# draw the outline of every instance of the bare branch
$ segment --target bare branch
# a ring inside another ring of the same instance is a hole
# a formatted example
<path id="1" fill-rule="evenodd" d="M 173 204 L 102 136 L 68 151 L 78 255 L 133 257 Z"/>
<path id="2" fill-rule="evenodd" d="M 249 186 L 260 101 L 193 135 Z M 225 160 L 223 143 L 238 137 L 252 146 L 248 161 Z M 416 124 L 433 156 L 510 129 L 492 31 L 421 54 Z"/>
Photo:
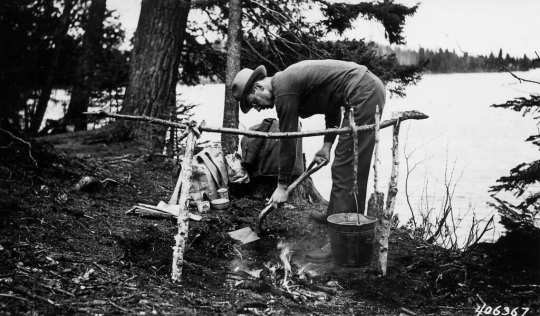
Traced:
<path id="1" fill-rule="evenodd" d="M 515 78 L 520 81 L 520 83 L 524 82 L 528 82 L 533 83 L 540 84 L 540 82 L 526 79 L 521 78 L 516 75 L 511 71 L 505 67 L 498 63 L 490 60 L 486 60 L 485 62 L 486 64 L 489 63 L 501 68 L 503 70 L 504 70 L 509 73 Z"/>
<path id="2" fill-rule="evenodd" d="M 227 0 L 199 0 L 189 1 L 183 0 L 181 5 L 185 6 L 198 5 L 213 4 L 222 3 L 226 3 L 229 1 Z"/>
<path id="3" fill-rule="evenodd" d="M 311 59 L 299 53 L 289 45 L 306 48 L 309 52 L 315 54 L 317 57 L 322 59 L 324 56 L 320 55 L 316 50 L 301 42 L 301 41 L 294 33 L 293 35 L 298 41 L 298 43 L 287 40 L 277 35 L 273 32 L 263 23 L 256 18 L 256 15 L 252 8 L 249 8 L 253 16 L 247 15 L 250 20 L 258 25 L 265 30 L 265 33 L 270 35 L 276 39 L 280 41 L 291 51 L 297 54 L 302 57 Z M 279 20 L 275 20 L 279 23 L 283 25 Z"/>
<path id="4" fill-rule="evenodd" d="M 229 128 L 205 126 L 199 126 L 198 128 L 200 131 L 242 135 L 252 137 L 277 139 L 284 138 L 292 138 L 309 137 L 333 134 L 349 134 L 353 132 L 350 127 L 336 128 L 315 131 L 297 132 L 261 132 L 249 130 L 241 130 L 233 128 Z M 188 128 L 188 125 L 151 117 L 114 114 L 101 111 L 99 112 L 85 112 L 84 115 L 95 115 L 105 117 L 109 117 L 127 120 L 140 121 L 144 121 L 155 124 L 184 129 Z M 384 121 L 380 124 L 380 128 L 384 128 L 395 125 L 398 121 L 402 122 L 409 119 L 420 120 L 428 118 L 428 116 L 418 111 L 399 112 L 399 117 Z M 375 130 L 375 124 L 357 127 L 358 132 Z M 196 121 L 189 124 L 190 127 L 197 126 Z"/>
<path id="5" fill-rule="evenodd" d="M 281 71 L 281 69 L 271 61 L 260 54 L 247 40 L 243 39 L 242 40 L 257 56 L 274 67 L 276 71 Z"/>
<path id="6" fill-rule="evenodd" d="M 32 148 L 31 144 L 28 142 L 18 137 L 17 137 L 10 132 L 2 129 L 1 127 L 0 130 L 1 131 L 8 134 L 13 138 L 25 144 L 29 147 L 29 155 L 33 162 L 36 167 L 38 166 L 37 162 L 33 157 L 31 152 Z"/>

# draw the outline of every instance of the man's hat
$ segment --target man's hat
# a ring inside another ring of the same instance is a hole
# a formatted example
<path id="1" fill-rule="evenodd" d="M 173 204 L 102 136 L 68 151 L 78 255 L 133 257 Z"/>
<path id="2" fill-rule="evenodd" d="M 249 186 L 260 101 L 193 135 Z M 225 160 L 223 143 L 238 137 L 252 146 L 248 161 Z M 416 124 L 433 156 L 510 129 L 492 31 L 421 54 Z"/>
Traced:
<path id="1" fill-rule="evenodd" d="M 242 69 L 236 76 L 233 82 L 232 89 L 232 94 L 235 99 L 239 100 L 240 104 L 240 108 L 243 113 L 248 113 L 252 106 L 246 102 L 246 98 L 254 82 L 261 76 L 266 77 L 267 73 L 266 68 L 262 65 L 253 70 L 246 68 Z"/>

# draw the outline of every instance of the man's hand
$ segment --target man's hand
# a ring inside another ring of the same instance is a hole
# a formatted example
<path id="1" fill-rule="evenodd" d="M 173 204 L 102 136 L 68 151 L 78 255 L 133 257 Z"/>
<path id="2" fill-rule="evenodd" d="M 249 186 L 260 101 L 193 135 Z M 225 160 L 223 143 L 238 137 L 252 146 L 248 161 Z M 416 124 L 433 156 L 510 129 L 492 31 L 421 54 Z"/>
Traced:
<path id="1" fill-rule="evenodd" d="M 279 183 L 271 198 L 267 204 L 272 204 L 274 208 L 278 208 L 280 204 L 285 203 L 288 199 L 287 186 Z"/>
<path id="2" fill-rule="evenodd" d="M 332 143 L 328 142 L 324 142 L 323 146 L 315 155 L 314 159 L 318 165 L 324 162 L 324 160 L 329 161 L 330 159 L 330 150 L 332 146 Z"/>

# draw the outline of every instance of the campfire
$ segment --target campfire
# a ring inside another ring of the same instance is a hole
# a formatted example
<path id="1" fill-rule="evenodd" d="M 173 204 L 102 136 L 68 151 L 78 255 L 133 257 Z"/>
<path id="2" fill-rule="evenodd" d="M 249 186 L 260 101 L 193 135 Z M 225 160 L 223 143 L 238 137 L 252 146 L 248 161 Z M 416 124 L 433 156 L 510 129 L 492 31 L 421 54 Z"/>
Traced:
<path id="1" fill-rule="evenodd" d="M 337 287 L 339 287 L 336 281 L 331 281 L 322 286 L 322 277 L 314 270 L 311 263 L 304 264 L 300 264 L 291 260 L 293 253 L 290 245 L 281 241 L 276 248 L 281 250 L 278 260 L 272 260 L 264 263 L 262 268 L 253 270 L 249 269 L 241 262 L 236 262 L 233 266 L 233 271 L 229 277 L 233 287 L 244 288 L 249 288 L 261 293 L 269 293 L 274 296 L 282 296 L 292 300 L 297 303 L 302 304 L 307 304 L 310 302 L 319 302 L 330 301 L 332 297 L 337 294 Z"/>

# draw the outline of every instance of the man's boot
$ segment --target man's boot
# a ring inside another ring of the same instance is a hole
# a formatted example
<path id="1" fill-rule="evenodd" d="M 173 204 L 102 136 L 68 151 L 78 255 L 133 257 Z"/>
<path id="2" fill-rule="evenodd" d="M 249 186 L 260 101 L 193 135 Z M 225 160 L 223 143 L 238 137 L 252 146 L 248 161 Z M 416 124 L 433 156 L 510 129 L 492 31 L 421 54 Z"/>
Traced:
<path id="1" fill-rule="evenodd" d="M 328 223 L 327 219 L 328 217 L 327 215 L 316 211 L 311 211 L 310 216 L 313 219 L 318 223 L 320 224 L 327 225 Z"/>
<path id="2" fill-rule="evenodd" d="M 307 253 L 306 253 L 305 257 L 307 261 L 317 263 L 324 263 L 332 261 L 332 255 L 330 242 L 324 246 L 320 248 L 318 248 Z"/>

